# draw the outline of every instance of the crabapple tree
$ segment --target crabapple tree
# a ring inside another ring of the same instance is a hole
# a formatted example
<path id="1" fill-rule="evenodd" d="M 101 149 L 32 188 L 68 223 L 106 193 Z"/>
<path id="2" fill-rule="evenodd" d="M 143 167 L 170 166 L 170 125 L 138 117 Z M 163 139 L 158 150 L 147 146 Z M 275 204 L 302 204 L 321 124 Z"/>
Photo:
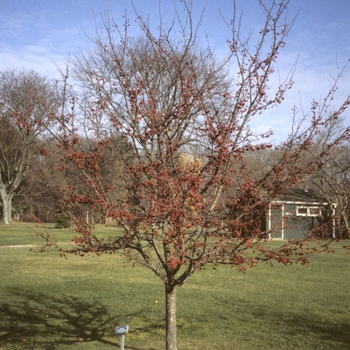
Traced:
<path id="1" fill-rule="evenodd" d="M 174 22 L 168 27 L 161 24 L 156 33 L 152 31 L 149 23 L 135 12 L 142 35 L 136 38 L 129 35 L 130 23 L 127 18 L 121 27 L 108 14 L 103 18 L 104 32 L 94 40 L 95 48 L 78 56 L 73 67 L 74 74 L 84 92 L 83 109 L 60 120 L 58 139 L 64 152 L 62 168 L 73 167 L 79 170 L 83 188 L 71 185 L 66 200 L 76 224 L 75 249 L 58 248 L 63 254 L 108 253 L 121 252 L 131 261 L 151 270 L 164 283 L 166 303 L 166 350 L 177 350 L 176 323 L 176 290 L 186 282 L 191 275 L 208 264 L 231 264 L 241 271 L 260 262 L 276 261 L 287 265 L 293 262 L 307 263 L 309 255 L 317 249 L 308 242 L 318 237 L 307 237 L 303 240 L 284 242 L 278 250 L 265 244 L 267 235 L 263 228 L 268 203 L 289 188 L 296 186 L 304 174 L 309 174 L 318 166 L 329 145 L 318 154 L 309 157 L 310 149 L 319 130 L 345 110 L 349 100 L 330 115 L 313 103 L 308 126 L 298 128 L 280 145 L 276 156 L 265 172 L 255 175 L 247 156 L 259 150 L 271 148 L 268 139 L 271 133 L 257 134 L 251 127 L 253 121 L 262 121 L 269 109 L 282 103 L 286 91 L 292 87 L 292 75 L 280 83 L 271 84 L 279 53 L 284 47 L 292 23 L 285 22 L 284 17 L 289 0 L 258 2 L 266 16 L 257 40 L 253 43 L 241 36 L 239 15 L 228 24 L 228 56 L 220 61 L 210 48 L 201 46 L 197 34 L 201 19 L 195 26 L 191 1 L 180 1 L 184 12 L 176 12 Z M 80 211 L 84 206 L 113 219 L 122 230 L 122 234 L 101 238 L 95 235 L 92 226 L 86 223 Z M 106 157 L 113 157 L 113 176 L 104 179 L 101 165 Z M 87 148 L 79 141 L 79 122 L 94 142 Z M 128 147 L 128 152 L 116 151 L 112 135 L 119 135 Z M 349 137 L 347 128 L 337 139 Z M 325 104 L 336 93 L 332 88 Z M 47 246 L 56 244 L 46 237 Z"/>

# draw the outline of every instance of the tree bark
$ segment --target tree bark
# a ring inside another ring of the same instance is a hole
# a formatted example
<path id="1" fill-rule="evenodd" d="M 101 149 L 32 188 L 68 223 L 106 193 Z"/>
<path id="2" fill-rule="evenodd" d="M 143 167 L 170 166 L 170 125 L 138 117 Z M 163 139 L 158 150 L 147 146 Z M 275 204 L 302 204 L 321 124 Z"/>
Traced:
<path id="1" fill-rule="evenodd" d="M 11 222 L 12 220 L 12 197 L 14 196 L 10 195 L 8 197 L 8 221 Z"/>
<path id="2" fill-rule="evenodd" d="M 8 225 L 10 222 L 10 215 L 9 215 L 11 211 L 11 197 L 8 196 L 5 189 L 1 189 L 0 187 L 0 195 L 2 203 L 3 221 L 4 224 Z"/>
<path id="3" fill-rule="evenodd" d="M 165 285 L 166 301 L 166 350 L 177 350 L 177 333 L 176 310 L 176 288 Z"/>

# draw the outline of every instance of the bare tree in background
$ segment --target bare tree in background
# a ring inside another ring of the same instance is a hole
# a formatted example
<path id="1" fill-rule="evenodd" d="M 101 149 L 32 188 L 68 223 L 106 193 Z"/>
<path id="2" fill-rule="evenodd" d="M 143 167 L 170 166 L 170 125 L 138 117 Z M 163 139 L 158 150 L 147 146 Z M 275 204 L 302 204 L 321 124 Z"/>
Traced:
<path id="1" fill-rule="evenodd" d="M 33 71 L 19 71 L 12 70 L 0 72 L 0 196 L 2 203 L 4 224 L 9 224 L 11 217 L 12 198 L 18 189 L 26 174 L 29 166 L 33 160 L 32 156 L 34 151 L 36 142 L 40 134 L 44 132 L 52 115 L 56 114 L 59 103 L 55 86 L 46 78 Z"/>
<path id="2" fill-rule="evenodd" d="M 342 142 L 337 142 L 338 138 L 344 131 L 345 118 L 339 118 L 332 121 L 317 137 L 315 145 L 315 152 L 319 152 L 324 149 L 327 145 L 335 143 L 333 148 L 325 155 L 322 166 L 316 168 L 314 173 L 308 178 L 308 182 L 331 204 L 337 204 L 334 209 L 336 222 L 337 236 L 344 237 L 349 237 L 350 231 L 350 144 L 348 139 Z"/>

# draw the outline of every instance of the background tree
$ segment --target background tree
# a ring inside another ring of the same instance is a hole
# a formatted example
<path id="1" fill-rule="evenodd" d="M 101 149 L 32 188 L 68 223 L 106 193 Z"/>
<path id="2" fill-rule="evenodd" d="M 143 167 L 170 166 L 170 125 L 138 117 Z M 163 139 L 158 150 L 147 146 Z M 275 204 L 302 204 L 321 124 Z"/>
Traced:
<path id="1" fill-rule="evenodd" d="M 253 43 L 240 36 L 240 21 L 236 15 L 230 25 L 229 56 L 223 61 L 218 60 L 211 49 L 200 47 L 190 1 L 184 1 L 185 19 L 179 14 L 168 28 L 162 24 L 157 35 L 151 31 L 149 23 L 138 16 L 137 21 L 144 34 L 138 38 L 129 37 L 127 19 L 122 30 L 109 16 L 104 17 L 105 37 L 99 36 L 95 41 L 95 50 L 78 57 L 74 65 L 75 73 L 85 90 L 84 126 L 94 138 L 93 146 L 87 149 L 79 138 L 76 123 L 82 120 L 81 115 L 71 113 L 60 121 L 58 139 L 64 152 L 64 167 L 73 167 L 79 170 L 83 187 L 69 186 L 69 196 L 66 200 L 77 227 L 76 249 L 57 248 L 62 252 L 80 254 L 121 252 L 131 261 L 152 270 L 165 285 L 166 307 L 166 349 L 171 350 L 177 349 L 176 332 L 176 290 L 194 273 L 208 264 L 231 264 L 241 271 L 260 262 L 275 261 L 288 265 L 293 262 L 308 263 L 308 256 L 317 250 L 308 242 L 317 237 L 307 236 L 304 240 L 285 242 L 277 249 L 266 244 L 262 223 L 269 202 L 291 187 L 321 164 L 321 159 L 334 144 L 325 145 L 320 153 L 311 157 L 310 152 L 316 133 L 346 109 L 348 101 L 330 115 L 313 103 L 309 124 L 303 130 L 299 124 L 278 150 L 278 155 L 264 173 L 255 177 L 245 155 L 272 146 L 265 141 L 270 134 L 256 135 L 249 126 L 252 120 L 261 120 L 266 111 L 282 102 L 286 90 L 292 86 L 291 76 L 276 86 L 271 83 L 276 62 L 290 29 L 290 24 L 283 22 L 288 1 L 271 2 L 269 6 L 259 1 L 266 17 L 257 41 Z M 92 226 L 87 224 L 81 212 L 85 206 L 114 219 L 123 232 L 114 236 L 101 238 L 95 235 Z M 114 140 L 109 133 L 111 129 L 125 139 L 131 148 L 132 160 L 119 152 L 112 152 L 116 166 L 114 176 L 105 181 L 101 166 L 108 152 L 114 149 Z M 184 157 L 193 154 L 188 150 L 196 150 L 192 166 L 184 165 Z M 347 128 L 335 141 L 345 139 L 347 135 Z M 334 96 L 333 89 L 324 104 Z M 46 237 L 48 245 L 56 244 Z M 172 35 L 180 29 L 180 37 Z M 118 199 L 113 195 L 118 187 Z M 323 249 L 330 247 L 325 241 Z"/>
<path id="2" fill-rule="evenodd" d="M 332 204 L 336 203 L 335 213 L 337 236 L 349 237 L 350 229 L 350 147 L 349 140 L 334 144 L 336 146 L 328 152 L 323 160 L 324 166 L 316 168 L 314 172 L 307 179 L 307 183 L 312 187 Z M 344 118 L 334 119 L 318 136 L 315 145 L 316 152 L 326 148 L 324 146 L 335 142 L 344 129 Z"/>
<path id="3" fill-rule="evenodd" d="M 49 117 L 56 113 L 59 102 L 54 85 L 46 78 L 32 71 L 6 71 L 0 73 L 0 175 L 0 194 L 3 210 L 3 222 L 8 225 L 11 220 L 11 213 L 12 199 L 19 187 L 28 170 L 29 165 L 34 160 L 33 156 L 35 148 L 35 144 L 40 134 L 43 133 L 49 121 Z"/>

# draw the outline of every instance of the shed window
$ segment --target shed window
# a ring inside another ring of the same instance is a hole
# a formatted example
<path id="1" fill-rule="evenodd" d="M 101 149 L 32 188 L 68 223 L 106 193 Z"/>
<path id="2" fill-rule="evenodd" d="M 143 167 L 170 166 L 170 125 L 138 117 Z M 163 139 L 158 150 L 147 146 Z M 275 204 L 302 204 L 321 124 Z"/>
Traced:
<path id="1" fill-rule="evenodd" d="M 312 207 L 301 206 L 297 207 L 297 216 L 320 216 L 321 214 L 321 208 L 319 207 Z"/>
<path id="2" fill-rule="evenodd" d="M 306 216 L 307 216 L 308 212 L 307 207 L 298 207 L 297 210 L 297 215 Z"/>

